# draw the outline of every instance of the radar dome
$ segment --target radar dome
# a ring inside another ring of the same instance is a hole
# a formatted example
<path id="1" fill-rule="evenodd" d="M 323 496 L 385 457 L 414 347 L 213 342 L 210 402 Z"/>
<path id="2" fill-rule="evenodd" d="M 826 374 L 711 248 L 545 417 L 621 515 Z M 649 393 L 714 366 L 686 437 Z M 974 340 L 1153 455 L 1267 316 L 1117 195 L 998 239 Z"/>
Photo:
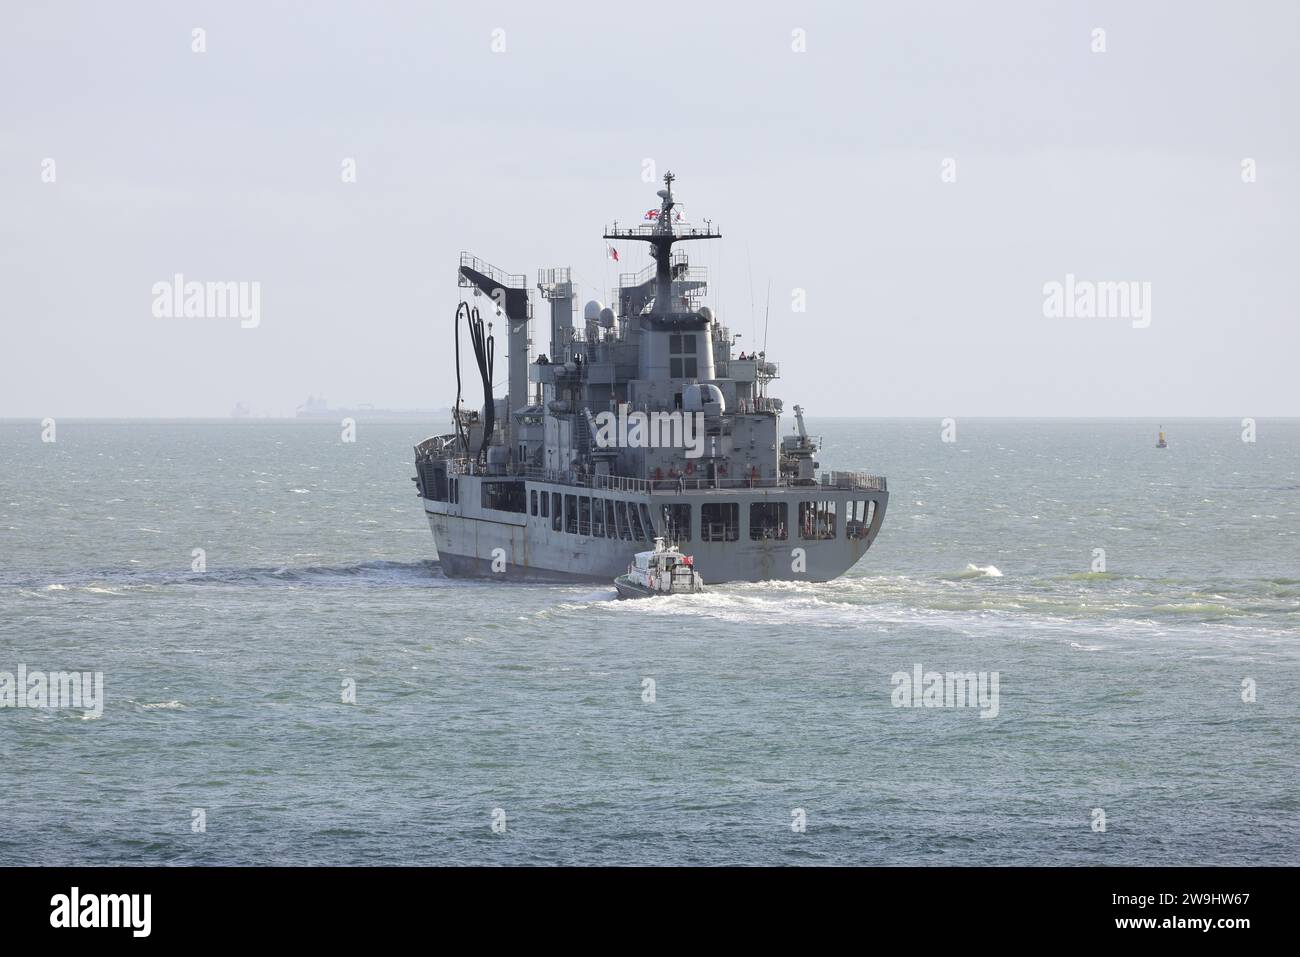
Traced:
<path id="1" fill-rule="evenodd" d="M 712 322 L 714 319 L 714 314 L 711 308 L 706 305 L 699 310 L 699 315 L 707 322 Z"/>
<path id="2" fill-rule="evenodd" d="M 683 409 L 688 412 L 701 412 L 711 416 L 722 415 L 725 411 L 725 400 L 719 387 L 711 383 L 689 384 L 683 391 Z"/>
<path id="3" fill-rule="evenodd" d="M 584 320 L 593 322 L 598 320 L 605 307 L 599 300 L 591 300 L 584 305 Z"/>
<path id="4" fill-rule="evenodd" d="M 615 321 L 615 315 L 612 309 L 608 307 L 603 307 L 599 313 L 599 321 L 600 325 L 606 328 L 613 328 Z"/>

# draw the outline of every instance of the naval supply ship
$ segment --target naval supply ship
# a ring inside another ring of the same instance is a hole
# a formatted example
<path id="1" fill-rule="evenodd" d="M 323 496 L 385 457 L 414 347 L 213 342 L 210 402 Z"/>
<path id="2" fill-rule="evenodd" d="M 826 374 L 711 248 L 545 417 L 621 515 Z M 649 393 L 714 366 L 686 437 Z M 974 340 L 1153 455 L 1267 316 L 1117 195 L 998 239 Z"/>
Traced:
<path id="1" fill-rule="evenodd" d="M 780 367 L 764 354 L 734 350 L 737 339 L 706 304 L 707 273 L 689 262 L 686 243 L 722 238 L 711 222 L 692 227 L 683 219 L 669 173 L 642 225 L 604 228 L 607 242 L 646 242 L 653 261 L 644 271 L 620 275 L 615 308 L 587 301 L 580 326 L 573 321 L 576 290 L 569 268 L 541 268 L 535 287 L 550 308 L 549 352 L 532 357 L 532 290 L 524 274 L 509 274 L 465 252 L 460 257 L 457 282 L 506 327 L 509 389 L 505 398 L 493 397 L 495 336 L 476 305 L 462 300 L 455 317 L 457 397 L 452 413 L 453 432 L 428 438 L 415 447 L 415 481 L 445 574 L 553 581 L 614 579 L 657 536 L 690 551 L 710 583 L 774 580 L 828 581 L 844 573 L 863 556 L 880 531 L 888 500 L 886 480 L 863 471 L 823 471 L 816 458 L 820 442 L 808 434 L 800 405 L 794 406 L 795 432 L 781 435 L 782 401 L 769 394 Z M 462 328 L 471 343 L 484 398 L 481 409 L 466 408 L 461 395 L 460 349 Z"/>

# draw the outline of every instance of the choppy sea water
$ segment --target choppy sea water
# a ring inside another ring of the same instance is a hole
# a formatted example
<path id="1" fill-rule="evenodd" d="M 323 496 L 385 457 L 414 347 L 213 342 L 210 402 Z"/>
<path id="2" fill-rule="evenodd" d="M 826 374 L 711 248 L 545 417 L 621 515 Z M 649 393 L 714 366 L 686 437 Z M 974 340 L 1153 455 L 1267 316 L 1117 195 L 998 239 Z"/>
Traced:
<path id="1" fill-rule="evenodd" d="M 107 704 L 98 719 L 74 710 L 0 708 L 0 863 L 349 864 L 591 863 L 1020 864 L 1295 864 L 1300 858 L 1300 421 L 1260 420 L 1255 444 L 1242 443 L 1239 421 L 1166 421 L 1171 448 L 1155 450 L 1153 423 L 961 420 L 955 444 L 942 443 L 937 420 L 829 420 L 809 424 L 826 439 L 822 465 L 887 474 L 892 498 L 880 539 L 853 572 L 833 583 L 716 586 L 706 595 L 617 603 L 612 588 L 464 582 L 443 578 L 410 476 L 411 446 L 439 426 L 361 421 L 355 444 L 342 443 L 335 423 L 61 421 L 52 445 L 35 422 L 0 421 L 0 669 L 103 671 Z M 893 707 L 891 675 L 927 670 L 999 672 L 999 714 L 984 720 L 976 709 Z M 192 571 L 194 548 L 205 550 L 206 572 Z M 355 682 L 356 704 L 342 702 L 345 680 Z M 1092 571 L 1096 548 L 1105 550 L 1106 572 Z"/>

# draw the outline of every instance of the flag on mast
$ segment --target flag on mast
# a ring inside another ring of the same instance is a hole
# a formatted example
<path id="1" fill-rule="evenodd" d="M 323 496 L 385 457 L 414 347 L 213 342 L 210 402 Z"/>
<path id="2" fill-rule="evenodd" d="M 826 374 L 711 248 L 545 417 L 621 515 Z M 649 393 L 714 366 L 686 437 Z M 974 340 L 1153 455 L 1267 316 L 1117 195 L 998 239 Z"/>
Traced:
<path id="1" fill-rule="evenodd" d="M 616 262 L 620 260 L 618 251 L 611 245 L 607 245 L 607 257 Z"/>

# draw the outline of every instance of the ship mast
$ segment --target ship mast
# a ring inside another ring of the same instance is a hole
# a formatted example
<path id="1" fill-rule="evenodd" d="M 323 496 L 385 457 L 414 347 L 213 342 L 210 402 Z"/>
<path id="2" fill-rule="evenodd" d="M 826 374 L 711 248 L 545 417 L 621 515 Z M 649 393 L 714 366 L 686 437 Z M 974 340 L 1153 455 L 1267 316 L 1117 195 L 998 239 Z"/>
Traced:
<path id="1" fill-rule="evenodd" d="M 648 242 L 651 246 L 651 254 L 656 262 L 656 294 L 651 316 L 666 319 L 673 314 L 671 263 L 671 251 L 674 243 L 683 241 L 721 238 L 721 233 L 713 230 L 711 224 L 702 229 L 688 227 L 678 232 L 674 227 L 674 209 L 676 205 L 672 190 L 675 174 L 668 170 L 663 177 L 665 187 L 656 193 L 661 199 L 661 206 L 653 225 L 619 229 L 617 223 L 605 230 L 603 238 Z"/>

